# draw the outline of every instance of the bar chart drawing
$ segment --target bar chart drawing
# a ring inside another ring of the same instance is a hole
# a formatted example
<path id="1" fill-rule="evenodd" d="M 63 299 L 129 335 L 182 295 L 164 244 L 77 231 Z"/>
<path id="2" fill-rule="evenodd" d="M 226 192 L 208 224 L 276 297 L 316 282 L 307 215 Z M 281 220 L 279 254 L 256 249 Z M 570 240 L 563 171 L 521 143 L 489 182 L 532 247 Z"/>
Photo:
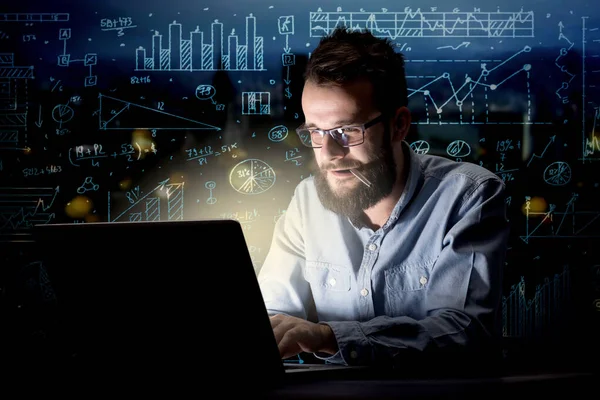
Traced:
<path id="1" fill-rule="evenodd" d="M 503 337 L 539 337 L 557 325 L 565 312 L 570 298 L 570 278 L 568 266 L 564 266 L 562 272 L 556 274 L 552 277 L 545 278 L 543 283 L 536 285 L 534 295 L 527 300 L 525 280 L 522 276 L 518 283 L 512 286 L 507 296 L 503 296 L 502 303 Z"/>
<path id="2" fill-rule="evenodd" d="M 27 148 L 27 126 L 28 102 L 27 94 L 28 80 L 34 78 L 34 70 L 33 66 L 16 66 L 14 60 L 14 53 L 0 53 L 0 150 L 22 150 Z"/>
<path id="3" fill-rule="evenodd" d="M 210 33 L 202 31 L 198 25 L 195 30 L 190 32 L 188 37 L 184 38 L 182 24 L 174 21 L 169 25 L 166 38 L 158 31 L 154 32 L 150 51 L 141 46 L 136 49 L 136 71 L 215 71 L 219 70 L 240 71 L 265 71 L 264 64 L 264 37 L 256 35 L 256 17 L 251 14 L 246 17 L 245 38 L 240 38 L 232 28 L 230 35 L 225 36 L 223 23 L 216 20 L 210 25 Z"/>
<path id="4" fill-rule="evenodd" d="M 158 183 L 156 187 L 149 191 L 145 194 L 135 198 L 128 197 L 129 202 L 129 206 L 115 216 L 111 217 L 111 194 L 109 190 L 108 194 L 108 222 L 127 221 L 147 221 L 170 220 L 183 220 L 184 182 L 174 183 L 169 183 L 169 178 Z"/>

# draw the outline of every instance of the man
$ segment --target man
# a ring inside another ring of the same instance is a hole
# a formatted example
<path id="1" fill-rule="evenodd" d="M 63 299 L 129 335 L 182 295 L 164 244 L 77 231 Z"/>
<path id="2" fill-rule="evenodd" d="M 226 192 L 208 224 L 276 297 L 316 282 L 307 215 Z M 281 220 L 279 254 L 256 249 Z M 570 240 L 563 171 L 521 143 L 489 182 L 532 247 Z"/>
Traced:
<path id="1" fill-rule="evenodd" d="M 416 155 L 404 141 L 411 123 L 402 55 L 395 53 L 391 43 L 364 32 L 338 29 L 322 40 L 311 56 L 306 69 L 302 105 L 306 121 L 297 131 L 304 144 L 313 148 L 318 171 L 298 185 L 286 212 L 276 223 L 272 244 L 258 277 L 282 359 L 310 351 L 325 361 L 350 365 L 384 365 L 400 362 L 415 354 L 441 354 L 454 349 L 480 351 L 493 347 L 500 334 L 501 279 L 508 233 L 503 182 L 488 170 L 471 163 L 459 163 L 434 155 Z"/>

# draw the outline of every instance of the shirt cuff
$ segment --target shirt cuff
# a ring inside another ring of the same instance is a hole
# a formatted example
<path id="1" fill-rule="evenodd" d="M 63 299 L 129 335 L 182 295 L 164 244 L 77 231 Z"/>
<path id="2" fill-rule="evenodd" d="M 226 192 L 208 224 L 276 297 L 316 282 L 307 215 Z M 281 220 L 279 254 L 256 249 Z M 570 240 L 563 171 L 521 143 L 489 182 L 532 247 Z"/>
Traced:
<path id="1" fill-rule="evenodd" d="M 325 356 L 324 353 L 314 353 L 315 357 L 327 362 L 336 363 L 341 363 L 347 365 L 366 365 L 371 363 L 371 347 L 367 338 L 361 328 L 359 322 L 355 321 L 338 321 L 336 322 L 319 322 L 329 326 L 332 330 L 336 339 L 339 349 L 337 353 L 333 355 L 329 355 Z"/>
<path id="2" fill-rule="evenodd" d="M 336 354 L 332 355 L 325 353 L 313 353 L 313 355 L 317 358 L 326 362 L 327 363 L 348 365 L 343 359 L 339 350 Z"/>

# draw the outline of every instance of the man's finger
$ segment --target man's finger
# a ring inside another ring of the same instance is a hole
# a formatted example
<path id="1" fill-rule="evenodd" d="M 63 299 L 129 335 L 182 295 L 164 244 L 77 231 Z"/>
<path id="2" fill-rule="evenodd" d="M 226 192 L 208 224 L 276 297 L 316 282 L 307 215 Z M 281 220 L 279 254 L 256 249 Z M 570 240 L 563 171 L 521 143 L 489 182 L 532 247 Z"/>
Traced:
<path id="1" fill-rule="evenodd" d="M 289 331 L 293 329 L 296 325 L 291 318 L 283 316 L 283 318 L 278 318 L 276 322 L 272 324 L 272 329 L 277 343 L 279 344 L 285 334 Z"/>
<path id="2" fill-rule="evenodd" d="M 296 341 L 295 335 L 291 331 L 287 331 L 278 343 L 279 352 L 282 359 L 286 359 L 294 356 L 300 354 L 300 349 Z"/>
<path id="3" fill-rule="evenodd" d="M 278 345 L 290 327 L 280 324 L 273 328 L 273 333 L 275 337 L 276 342 Z"/>
<path id="4" fill-rule="evenodd" d="M 276 314 L 269 317 L 270 319 L 271 326 L 273 329 L 283 322 L 285 320 L 285 316 L 284 316 L 280 314 Z"/>

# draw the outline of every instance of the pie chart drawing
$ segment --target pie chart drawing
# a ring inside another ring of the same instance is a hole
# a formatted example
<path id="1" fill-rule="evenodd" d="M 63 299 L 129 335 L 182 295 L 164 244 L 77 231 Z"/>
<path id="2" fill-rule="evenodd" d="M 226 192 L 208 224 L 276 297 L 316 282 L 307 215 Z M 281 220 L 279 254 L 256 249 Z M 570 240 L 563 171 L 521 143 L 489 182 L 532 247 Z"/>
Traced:
<path id="1" fill-rule="evenodd" d="M 570 165 L 568 163 L 559 161 L 551 164 L 545 169 L 544 174 L 544 181 L 548 184 L 554 186 L 561 186 L 565 185 L 570 182 L 572 173 Z"/>
<path id="2" fill-rule="evenodd" d="M 229 180 L 233 189 L 242 194 L 254 195 L 263 193 L 272 187 L 277 179 L 273 168 L 263 161 L 258 159 L 247 159 L 235 165 L 231 170 Z"/>
<path id="3" fill-rule="evenodd" d="M 446 150 L 447 154 L 453 157 L 461 158 L 467 156 L 471 154 L 471 149 L 468 143 L 463 140 L 456 140 L 449 144 Z"/>
<path id="4" fill-rule="evenodd" d="M 68 105 L 64 104 L 59 104 L 53 108 L 52 114 L 52 118 L 57 122 L 62 124 L 69 121 L 73 118 L 74 114 L 74 110 Z"/>
<path id="5" fill-rule="evenodd" d="M 424 140 L 418 140 L 410 144 L 410 146 L 415 153 L 420 154 L 426 154 L 430 151 L 430 147 L 429 143 Z"/>

